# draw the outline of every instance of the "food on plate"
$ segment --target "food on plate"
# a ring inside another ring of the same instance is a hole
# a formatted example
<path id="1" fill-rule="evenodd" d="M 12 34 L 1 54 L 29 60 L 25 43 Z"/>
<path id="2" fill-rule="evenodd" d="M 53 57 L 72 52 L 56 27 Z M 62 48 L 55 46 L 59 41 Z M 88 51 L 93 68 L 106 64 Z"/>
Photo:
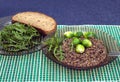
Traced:
<path id="1" fill-rule="evenodd" d="M 15 51 L 28 50 L 33 47 L 41 43 L 40 40 L 42 35 L 47 35 L 55 32 L 56 30 L 56 22 L 53 18 L 42 13 L 36 12 L 20 12 L 22 13 L 18 13 L 13 16 L 12 17 L 12 24 L 6 25 L 0 32 L 0 40 L 1 48 L 8 51 Z"/>
<path id="2" fill-rule="evenodd" d="M 72 38 L 74 35 L 74 33 L 70 31 L 68 31 L 64 33 L 64 36 L 67 38 Z"/>
<path id="3" fill-rule="evenodd" d="M 84 32 L 83 34 L 85 38 L 97 37 L 95 36 L 97 35 L 93 32 Z"/>
<path id="4" fill-rule="evenodd" d="M 71 51 L 70 44 L 72 40 L 73 39 L 69 39 L 63 40 L 62 47 L 62 49 L 64 53 L 64 60 L 62 60 L 62 63 L 64 63 L 71 66 L 78 67 L 89 67 L 98 65 L 103 61 L 104 61 L 107 55 L 107 52 L 105 47 L 102 41 L 94 38 L 92 38 L 90 39 L 93 45 L 90 47 L 85 47 L 85 49 L 82 45 L 83 44 L 77 44 L 80 45 L 80 46 L 77 47 L 77 46 Z M 77 50 L 74 50 L 77 48 L 79 51 L 79 54 Z"/>
<path id="5" fill-rule="evenodd" d="M 102 40 L 97 39 L 96 34 L 93 32 L 76 32 L 68 31 L 63 34 L 65 35 L 61 37 L 55 36 L 57 35 L 53 36 L 56 38 L 50 38 L 43 43 L 46 44 L 47 44 L 47 49 L 49 50 L 49 52 L 53 53 L 54 56 L 57 60 L 65 65 L 75 67 L 91 67 L 100 65 L 106 58 L 107 56 L 107 51 Z M 79 33 L 79 36 L 76 36 L 77 33 Z M 51 42 L 51 44 L 48 44 L 49 43 Z M 54 42 L 54 43 L 52 42 L 53 40 Z M 85 35 L 83 34 L 86 33 Z"/>
<path id="6" fill-rule="evenodd" d="M 19 13 L 13 16 L 12 19 L 13 22 L 17 22 L 22 23 L 27 25 L 31 25 L 31 26 L 36 28 L 44 34 L 49 34 L 55 32 L 56 28 L 57 25 L 55 20 L 53 18 L 42 13 L 36 12 L 23 12 Z"/>
<path id="7" fill-rule="evenodd" d="M 81 40 L 77 38 L 73 38 L 72 43 L 73 45 L 77 45 L 77 44 L 81 43 Z"/>
<path id="8" fill-rule="evenodd" d="M 76 37 L 80 37 L 83 36 L 83 32 L 74 32 L 74 36 Z"/>
<path id="9" fill-rule="evenodd" d="M 63 61 L 64 55 L 63 57 L 62 45 L 61 45 L 64 38 L 59 38 L 56 33 L 54 36 L 50 38 L 45 41 L 41 42 L 44 44 L 48 46 L 48 51 L 53 53 L 56 58 L 61 61 L 62 59 Z M 58 58 L 58 56 L 59 56 L 59 57 Z"/>
<path id="10" fill-rule="evenodd" d="M 34 28 L 28 25 L 26 25 L 18 23 L 13 23 L 15 24 L 11 24 L 4 27 L 0 32 L 0 44 L 3 48 L 4 49 L 8 51 L 15 51 L 26 50 L 30 49 L 27 47 L 31 45 L 39 44 L 39 41 L 35 38 L 40 38 L 40 33 Z"/>
<path id="11" fill-rule="evenodd" d="M 86 47 L 91 47 L 92 46 L 92 42 L 88 39 L 84 39 L 82 42 L 82 44 Z"/>
<path id="12" fill-rule="evenodd" d="M 83 45 L 79 44 L 76 46 L 76 52 L 79 53 L 83 53 L 85 51 L 85 47 Z"/>

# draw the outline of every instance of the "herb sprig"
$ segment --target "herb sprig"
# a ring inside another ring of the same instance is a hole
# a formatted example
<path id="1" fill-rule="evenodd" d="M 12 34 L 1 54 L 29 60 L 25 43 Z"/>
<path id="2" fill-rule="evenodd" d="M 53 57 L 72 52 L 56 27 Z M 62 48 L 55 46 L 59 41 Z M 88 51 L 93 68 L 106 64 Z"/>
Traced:
<path id="1" fill-rule="evenodd" d="M 43 42 L 43 44 L 44 44 L 48 46 L 48 51 L 53 53 L 56 58 L 61 61 L 64 59 L 63 53 L 64 55 L 62 48 L 62 46 L 61 45 L 64 38 L 65 37 L 59 37 L 57 33 L 57 31 L 54 36 L 50 38 Z"/>

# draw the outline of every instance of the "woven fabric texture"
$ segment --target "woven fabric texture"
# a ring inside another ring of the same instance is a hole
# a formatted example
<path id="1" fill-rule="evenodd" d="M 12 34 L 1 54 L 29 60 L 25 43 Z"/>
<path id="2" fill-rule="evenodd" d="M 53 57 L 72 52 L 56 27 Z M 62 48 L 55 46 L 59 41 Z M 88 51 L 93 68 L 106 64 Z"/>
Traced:
<path id="1" fill-rule="evenodd" d="M 46 57 L 42 52 L 43 51 L 38 51 L 33 53 L 21 56 L 6 56 L 0 55 L 0 82 L 9 81 L 7 82 L 14 81 L 18 82 L 29 81 L 51 82 L 54 82 L 52 81 L 59 82 L 102 82 L 120 82 L 120 57 L 119 57 L 115 60 L 113 62 L 101 67 L 93 69 L 87 70 L 76 70 L 68 69 L 62 66 L 55 63 Z M 108 33 L 109 34 L 118 41 L 119 47 L 120 45 L 120 26 L 110 25 L 86 25 L 90 27 L 90 28 L 94 28 L 99 29 L 103 31 Z M 65 27 L 65 25 L 58 25 L 58 27 L 59 29 L 63 27 Z M 74 28 L 77 25 L 73 25 Z"/>

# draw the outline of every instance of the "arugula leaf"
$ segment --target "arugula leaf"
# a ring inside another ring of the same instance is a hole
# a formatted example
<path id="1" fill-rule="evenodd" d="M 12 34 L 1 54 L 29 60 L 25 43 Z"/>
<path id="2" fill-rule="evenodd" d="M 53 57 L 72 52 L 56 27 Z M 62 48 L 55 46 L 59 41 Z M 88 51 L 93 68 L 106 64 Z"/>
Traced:
<path id="1" fill-rule="evenodd" d="M 52 37 L 43 42 L 43 44 L 44 44 L 48 46 L 48 51 L 53 53 L 56 58 L 57 59 L 61 61 L 64 59 L 64 55 L 62 54 L 64 54 L 62 48 L 61 44 L 62 44 L 64 38 L 63 37 L 59 37 L 57 33 Z"/>
<path id="2" fill-rule="evenodd" d="M 35 45 L 40 43 L 38 40 L 37 42 L 37 36 L 39 38 L 40 37 L 40 33 L 34 28 L 28 25 L 29 26 L 27 26 L 23 24 L 17 23 L 13 23 L 15 24 L 8 25 L 3 28 L 0 32 L 0 44 L 5 50 L 10 51 L 18 51 L 23 50 L 27 50 L 29 49 L 28 45 L 29 46 Z M 34 37 L 35 37 L 36 37 L 35 39 Z M 33 37 L 34 39 L 33 41 Z"/>

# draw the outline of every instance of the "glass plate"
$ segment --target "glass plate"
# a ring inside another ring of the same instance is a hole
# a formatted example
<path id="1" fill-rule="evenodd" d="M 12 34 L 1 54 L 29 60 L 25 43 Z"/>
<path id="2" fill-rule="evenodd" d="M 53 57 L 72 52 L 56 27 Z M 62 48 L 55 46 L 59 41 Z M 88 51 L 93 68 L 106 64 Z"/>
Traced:
<path id="1" fill-rule="evenodd" d="M 99 39 L 103 41 L 105 46 L 106 46 L 107 50 L 108 53 L 113 51 L 114 52 L 115 51 L 116 52 L 120 51 L 119 50 L 117 43 L 111 36 L 104 32 L 103 31 L 92 28 L 86 27 L 80 26 L 82 27 L 79 27 L 75 26 L 77 27 L 67 26 L 66 27 L 58 29 L 57 31 L 59 35 L 59 37 L 63 36 L 64 32 L 69 31 L 78 32 L 76 31 L 81 31 L 85 32 L 86 31 L 90 31 L 95 32 L 98 38 Z M 58 60 L 54 57 L 53 53 L 48 52 L 48 48 L 46 47 L 42 49 L 44 54 L 50 59 L 59 64 L 66 67 L 74 69 L 88 69 L 98 67 L 103 66 L 109 63 L 115 59 L 118 58 L 113 56 L 112 57 L 108 55 L 105 60 L 106 61 L 101 62 L 99 65 L 95 66 L 91 67 L 93 66 L 89 67 L 83 67 L 85 68 L 81 67 L 76 67 L 70 66 L 66 64 L 64 64 Z"/>
<path id="2" fill-rule="evenodd" d="M 0 47 L 0 54 L 3 55 L 22 55 L 32 53 L 41 49 L 41 44 L 37 45 L 34 45 L 30 47 L 29 46 L 29 50 L 24 50 L 16 52 L 9 52 L 5 50 Z M 7 25 L 11 24 L 11 16 L 6 17 L 0 18 L 0 30 L 2 30 L 5 25 Z M 40 41 L 41 41 L 47 37 L 48 36 L 42 36 L 39 38 L 36 39 Z M 49 35 L 50 36 L 53 34 Z"/>

